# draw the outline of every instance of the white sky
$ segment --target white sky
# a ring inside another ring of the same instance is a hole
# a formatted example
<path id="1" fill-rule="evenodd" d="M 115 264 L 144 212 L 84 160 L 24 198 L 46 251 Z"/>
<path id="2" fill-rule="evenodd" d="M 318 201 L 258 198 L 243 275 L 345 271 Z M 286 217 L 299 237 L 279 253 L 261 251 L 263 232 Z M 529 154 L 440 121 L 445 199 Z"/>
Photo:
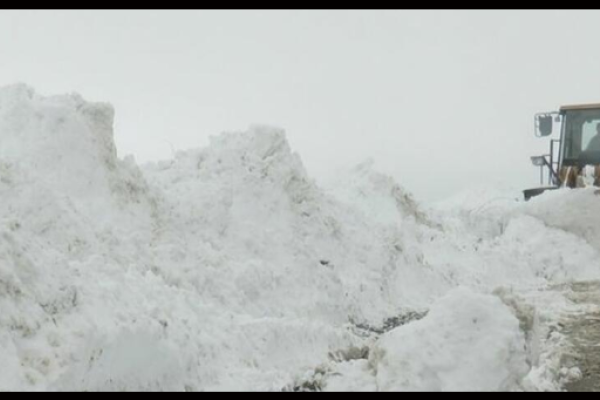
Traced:
<path id="1" fill-rule="evenodd" d="M 207 145 L 209 136 L 227 130 L 242 130 L 255 122 L 286 128 L 291 146 L 300 153 L 310 173 L 317 178 L 327 177 L 337 168 L 350 166 L 372 157 L 379 169 L 392 175 L 421 200 L 437 200 L 470 187 L 495 184 L 522 188 L 537 185 L 538 171 L 530 165 L 529 156 L 546 151 L 547 142 L 533 137 L 533 113 L 555 109 L 563 103 L 600 102 L 600 11 L 5 11 L 0 11 L 0 85 L 24 81 L 46 95 L 77 91 L 90 100 L 111 102 L 117 109 L 116 139 L 120 155 L 134 154 L 139 162 L 170 157 L 173 149 L 179 150 Z"/>

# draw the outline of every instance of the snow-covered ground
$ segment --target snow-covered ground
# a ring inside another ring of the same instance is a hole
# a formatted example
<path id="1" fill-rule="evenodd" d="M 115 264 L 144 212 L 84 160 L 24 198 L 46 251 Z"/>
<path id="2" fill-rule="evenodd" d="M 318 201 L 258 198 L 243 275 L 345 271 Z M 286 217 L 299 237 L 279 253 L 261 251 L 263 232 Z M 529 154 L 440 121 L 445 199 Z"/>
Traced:
<path id="1" fill-rule="evenodd" d="M 214 137 L 207 148 L 182 152 L 170 160 L 139 167 L 133 158 L 118 159 L 113 139 L 113 109 L 110 105 L 89 103 L 77 95 L 42 97 L 24 84 L 0 88 L 0 390 L 189 390 L 559 390 L 581 374 L 577 367 L 563 365 L 568 338 L 560 329 L 564 315 L 579 310 L 563 288 L 571 282 L 600 279 L 599 199 L 594 190 L 557 191 L 525 203 L 518 192 L 478 189 L 429 207 L 418 204 L 406 189 L 367 162 L 347 171 L 330 185 L 319 186 L 307 175 L 299 155 L 293 153 L 282 129 L 259 126 Z"/>

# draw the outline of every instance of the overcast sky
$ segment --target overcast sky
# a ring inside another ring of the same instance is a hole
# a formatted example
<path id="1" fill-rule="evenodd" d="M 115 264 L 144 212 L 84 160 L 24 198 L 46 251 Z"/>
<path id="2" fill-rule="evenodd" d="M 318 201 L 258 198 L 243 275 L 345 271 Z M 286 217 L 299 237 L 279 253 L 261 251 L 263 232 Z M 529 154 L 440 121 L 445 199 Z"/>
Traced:
<path id="1" fill-rule="evenodd" d="M 5 11 L 0 11 L 0 85 L 26 82 L 45 95 L 77 91 L 90 100 L 111 102 L 117 109 L 116 140 L 120 156 L 133 153 L 139 162 L 171 157 L 172 151 L 207 145 L 209 136 L 228 130 L 242 130 L 255 123 L 285 127 L 292 147 L 299 152 L 309 172 L 316 178 L 328 177 L 334 170 L 374 158 L 378 169 L 391 175 L 423 201 L 438 200 L 470 187 L 498 185 L 522 188 L 536 185 L 540 174 L 530 165 L 529 156 L 545 151 L 547 142 L 533 137 L 533 113 L 555 109 L 564 103 L 600 102 L 600 11 L 84 11 Z"/>

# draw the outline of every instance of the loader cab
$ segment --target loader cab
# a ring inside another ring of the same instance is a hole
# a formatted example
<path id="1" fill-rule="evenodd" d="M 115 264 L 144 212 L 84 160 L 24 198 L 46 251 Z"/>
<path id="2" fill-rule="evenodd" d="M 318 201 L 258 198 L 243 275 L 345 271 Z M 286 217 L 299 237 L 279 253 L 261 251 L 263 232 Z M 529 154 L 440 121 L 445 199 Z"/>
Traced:
<path id="1" fill-rule="evenodd" d="M 526 201 L 548 190 L 552 190 L 562 187 L 574 188 L 600 184 L 600 104 L 585 105 L 563 106 L 558 112 L 540 113 L 535 116 L 535 126 L 536 136 L 550 139 L 550 148 L 547 154 L 531 158 L 534 165 L 540 168 L 541 187 L 524 191 Z"/>
<path id="2" fill-rule="evenodd" d="M 564 120 L 561 142 L 560 165 L 561 169 L 569 167 L 577 167 L 581 169 L 590 165 L 600 165 L 600 147 L 599 143 L 600 139 L 600 105 L 591 108 L 564 107 L 560 110 Z"/>

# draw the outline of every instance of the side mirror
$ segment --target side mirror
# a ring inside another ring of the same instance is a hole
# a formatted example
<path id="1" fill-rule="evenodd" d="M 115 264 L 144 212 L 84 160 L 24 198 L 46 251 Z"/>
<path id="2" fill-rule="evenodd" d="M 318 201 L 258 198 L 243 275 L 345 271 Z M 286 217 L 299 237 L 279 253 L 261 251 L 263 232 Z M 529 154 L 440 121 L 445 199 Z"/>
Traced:
<path id="1" fill-rule="evenodd" d="M 553 132 L 554 119 L 552 115 L 544 114 L 536 116 L 536 129 L 538 136 L 545 137 L 551 136 Z"/>

